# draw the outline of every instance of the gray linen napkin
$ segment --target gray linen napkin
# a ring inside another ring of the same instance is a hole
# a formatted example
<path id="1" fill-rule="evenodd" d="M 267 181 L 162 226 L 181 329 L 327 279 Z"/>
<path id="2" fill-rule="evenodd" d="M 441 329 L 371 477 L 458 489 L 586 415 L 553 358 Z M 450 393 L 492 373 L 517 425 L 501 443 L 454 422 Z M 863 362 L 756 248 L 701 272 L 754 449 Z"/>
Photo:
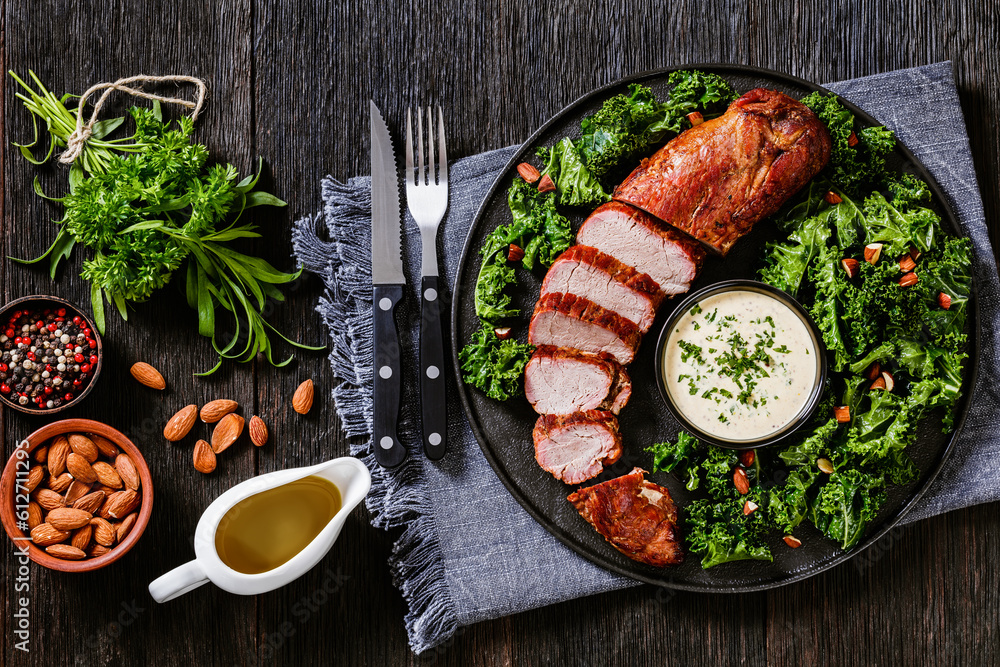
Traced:
<path id="1" fill-rule="evenodd" d="M 375 527 L 405 527 L 389 559 L 394 578 L 409 606 L 405 621 L 411 648 L 418 654 L 447 640 L 459 627 L 537 607 L 637 584 L 589 563 L 558 542 L 515 502 L 482 456 L 451 384 L 449 414 L 449 452 L 442 462 L 430 463 L 420 451 L 418 401 L 404 401 L 400 436 L 411 452 L 405 464 L 391 473 L 379 468 L 371 454 L 370 439 L 372 413 L 370 239 L 370 178 L 356 177 L 343 184 L 328 177 L 322 182 L 323 211 L 298 221 L 293 231 L 294 249 L 304 266 L 324 279 L 326 290 L 317 307 L 330 330 L 334 348 L 329 359 L 341 384 L 333 390 L 336 408 L 348 435 L 369 438 L 351 450 L 373 470 L 373 486 L 367 502 Z M 1000 482 L 989 472 L 1000 450 L 995 416 L 1000 408 L 998 355 L 1000 351 L 1000 289 L 951 65 L 947 62 L 827 85 L 831 89 L 863 108 L 894 130 L 938 179 L 976 248 L 975 265 L 983 320 L 981 370 L 973 405 L 960 440 L 944 471 L 907 520 L 915 520 L 957 508 L 1000 498 Z M 467 232 L 485 193 L 517 147 L 507 147 L 456 161 L 450 171 L 451 201 L 441 233 L 443 275 L 451 285 Z M 404 260 L 409 289 L 400 314 L 406 387 L 415 387 L 416 348 L 420 242 L 415 225 L 407 215 Z"/>

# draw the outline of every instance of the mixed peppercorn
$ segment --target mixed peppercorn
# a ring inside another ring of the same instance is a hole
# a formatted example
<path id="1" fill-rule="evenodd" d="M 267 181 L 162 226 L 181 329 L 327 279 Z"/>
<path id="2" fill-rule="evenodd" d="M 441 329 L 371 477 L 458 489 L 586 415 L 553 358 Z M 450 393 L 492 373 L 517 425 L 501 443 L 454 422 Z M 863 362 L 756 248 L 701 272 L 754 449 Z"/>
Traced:
<path id="1" fill-rule="evenodd" d="M 0 336 L 0 345 L 3 351 L 0 357 L 0 394 L 4 399 L 22 406 L 43 410 L 57 408 L 72 400 L 83 391 L 94 375 L 99 359 L 99 353 L 96 338 L 86 320 L 62 307 L 54 308 L 15 310 L 8 319 Z"/>

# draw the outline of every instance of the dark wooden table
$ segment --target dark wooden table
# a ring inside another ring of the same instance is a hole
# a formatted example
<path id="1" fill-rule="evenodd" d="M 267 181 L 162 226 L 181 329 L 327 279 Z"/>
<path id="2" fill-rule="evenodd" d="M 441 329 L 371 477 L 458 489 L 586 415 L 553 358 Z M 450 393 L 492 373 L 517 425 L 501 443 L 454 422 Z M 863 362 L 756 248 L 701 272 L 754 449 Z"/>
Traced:
<path id="1" fill-rule="evenodd" d="M 32 566 L 29 593 L 16 593 L 13 549 L 2 553 L 0 664 L 127 664 L 575 665 L 710 664 L 988 664 L 1000 645 L 1000 568 L 997 563 L 1000 505 L 978 506 L 897 530 L 862 558 L 799 584 L 748 596 L 666 594 L 648 587 L 571 602 L 465 628 L 452 642 L 418 658 L 409 653 L 402 623 L 404 605 L 385 564 L 394 536 L 371 528 L 363 511 L 352 516 L 335 548 L 318 568 L 282 590 L 243 598 L 207 586 L 166 605 L 155 605 L 145 589 L 150 580 L 192 557 L 192 531 L 203 509 L 223 490 L 258 473 L 317 462 L 349 451 L 328 396 L 334 380 L 323 354 L 303 354 L 289 369 L 229 364 L 207 381 L 191 375 L 214 364 L 210 344 L 196 334 L 195 318 L 176 291 L 167 289 L 122 321 L 109 314 L 105 375 L 91 397 L 70 415 L 97 418 L 121 429 L 138 443 L 153 468 L 156 496 L 153 518 L 137 547 L 113 567 L 87 575 L 63 575 Z M 674 3 L 422 1 L 398 9 L 374 2 L 207 0 L 200 2 L 2 2 L 0 70 L 35 71 L 54 91 L 80 93 L 90 85 L 128 75 L 182 73 L 206 78 L 211 101 L 198 125 L 197 138 L 245 173 L 263 155 L 270 189 L 289 202 L 288 208 L 256 215 L 267 236 L 255 248 L 280 268 L 291 268 L 289 223 L 319 206 L 319 178 L 328 173 L 340 179 L 368 170 L 366 99 L 373 98 L 396 126 L 406 105 L 437 102 L 447 110 L 450 152 L 453 158 L 522 141 L 539 124 L 582 93 L 627 74 L 678 63 L 729 62 L 763 66 L 823 82 L 952 59 L 955 69 L 992 237 L 998 233 L 1000 77 L 996 12 L 977 0 L 934 3 L 815 3 L 692 1 Z M 29 165 L 9 143 L 30 137 L 31 124 L 7 77 L 2 86 L 0 229 L 3 256 L 35 257 L 52 241 L 58 209 L 31 192 L 36 173 L 50 190 L 65 186 L 65 173 Z M 170 444 L 160 436 L 165 419 L 177 408 L 219 397 L 237 399 L 245 415 L 263 414 L 272 429 L 271 444 L 257 450 L 245 442 L 222 456 L 217 471 L 208 477 L 192 470 L 190 442 Z M 78 255 L 53 283 L 44 270 L 0 262 L 4 301 L 29 293 L 56 293 L 83 305 L 89 302 Z M 326 337 L 313 308 L 321 287 L 314 277 L 296 282 L 287 303 L 273 310 L 273 321 L 306 341 Z M 30 596 L 30 654 L 15 650 L 11 616 L 17 595 Z M 127 370 L 138 359 L 162 368 L 170 386 L 163 394 L 137 387 Z M 5 450 L 46 421 L 7 411 L 2 422 Z M 306 418 L 291 412 L 293 387 L 309 376 L 317 383 L 317 404 Z M 318 593 L 329 576 L 338 582 L 332 595 Z"/>

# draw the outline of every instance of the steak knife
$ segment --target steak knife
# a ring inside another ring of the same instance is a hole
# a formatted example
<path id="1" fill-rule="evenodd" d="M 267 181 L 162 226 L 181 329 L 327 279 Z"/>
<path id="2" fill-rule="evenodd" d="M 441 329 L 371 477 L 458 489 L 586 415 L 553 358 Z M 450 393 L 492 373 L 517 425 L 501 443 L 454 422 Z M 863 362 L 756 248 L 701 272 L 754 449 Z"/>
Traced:
<path id="1" fill-rule="evenodd" d="M 370 100 L 371 146 L 371 172 L 373 323 L 374 356 L 373 439 L 376 460 L 384 467 L 391 468 L 400 465 L 406 457 L 406 450 L 399 441 L 397 429 L 400 407 L 401 385 L 401 349 L 395 318 L 395 309 L 402 299 L 405 286 L 401 252 L 402 223 L 398 187 L 398 174 L 392 140 L 385 121 L 374 102 Z"/>

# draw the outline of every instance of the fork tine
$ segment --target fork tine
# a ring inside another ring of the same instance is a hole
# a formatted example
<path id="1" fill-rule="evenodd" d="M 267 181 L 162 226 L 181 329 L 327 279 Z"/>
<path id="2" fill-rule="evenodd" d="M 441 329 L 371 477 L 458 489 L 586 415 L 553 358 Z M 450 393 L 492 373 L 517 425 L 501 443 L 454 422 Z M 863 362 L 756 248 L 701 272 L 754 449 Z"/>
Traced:
<path id="1" fill-rule="evenodd" d="M 408 107 L 406 118 L 406 145 L 405 182 L 408 184 L 415 184 L 414 166 L 413 159 L 413 145 L 411 123 L 411 109 Z"/>
<path id="2" fill-rule="evenodd" d="M 439 155 L 438 159 L 439 171 L 439 184 L 447 184 L 448 180 L 448 166 L 444 126 L 442 107 L 438 105 L 438 145 Z"/>
<path id="3" fill-rule="evenodd" d="M 425 167 L 423 145 L 422 116 L 422 111 L 418 106 L 416 115 L 417 121 L 417 142 L 418 160 L 417 185 L 425 185 Z"/>
<path id="4" fill-rule="evenodd" d="M 431 113 L 431 109 L 429 106 L 426 108 L 428 120 L 427 153 L 428 159 L 428 185 L 433 185 L 437 184 L 433 140 L 434 136 L 434 129 L 433 118 Z"/>

